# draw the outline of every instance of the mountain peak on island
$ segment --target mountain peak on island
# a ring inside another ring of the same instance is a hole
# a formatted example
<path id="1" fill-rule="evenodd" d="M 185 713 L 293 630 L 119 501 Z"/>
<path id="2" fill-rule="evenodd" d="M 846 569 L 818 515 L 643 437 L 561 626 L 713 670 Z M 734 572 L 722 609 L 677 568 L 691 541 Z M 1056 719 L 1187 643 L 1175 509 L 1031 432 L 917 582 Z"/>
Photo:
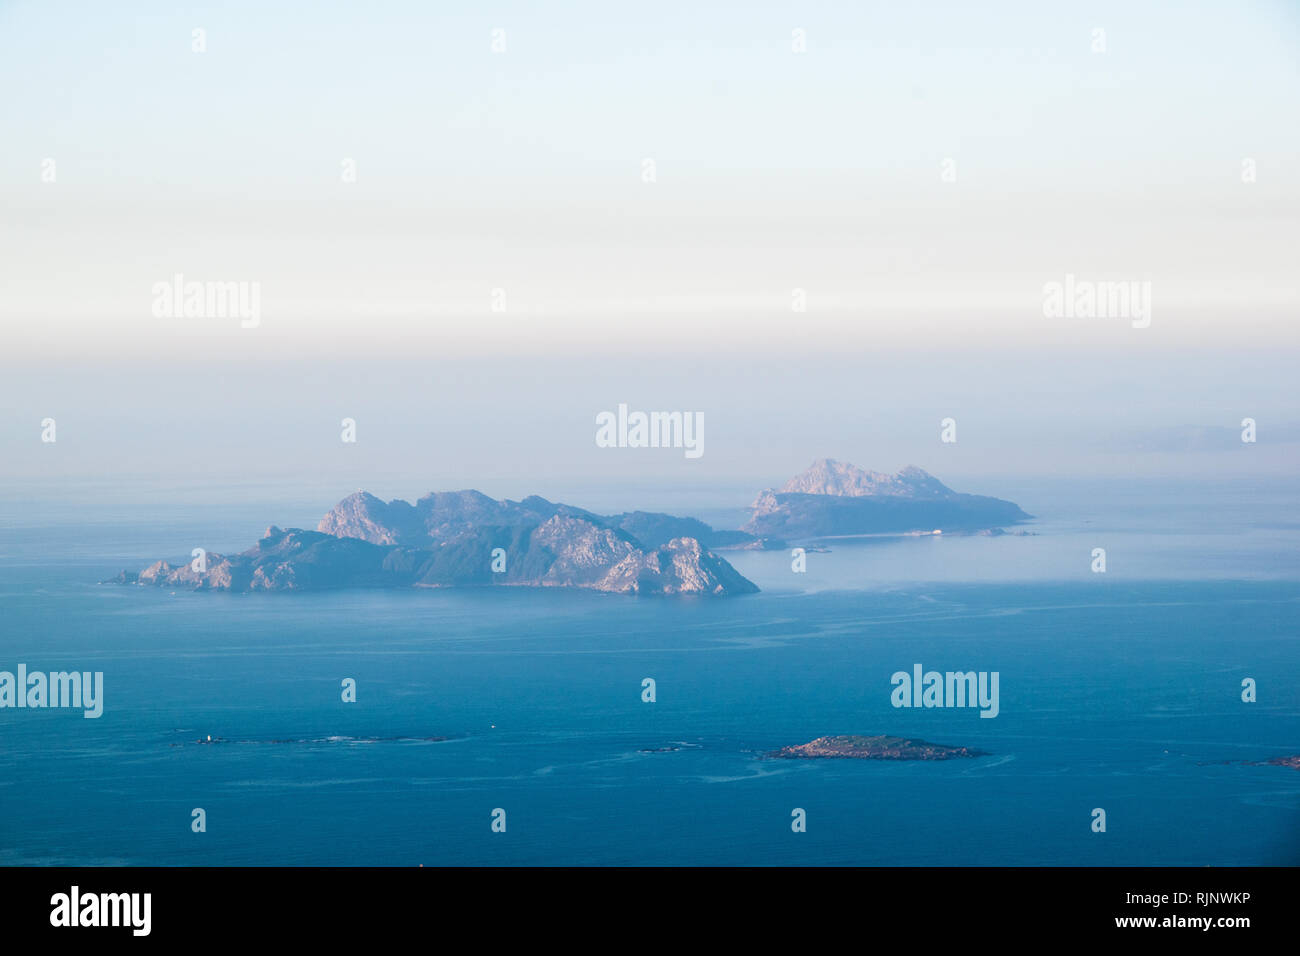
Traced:
<path id="1" fill-rule="evenodd" d="M 321 519 L 316 531 L 269 526 L 255 546 L 235 555 L 207 553 L 203 562 L 172 564 L 160 560 L 137 573 L 123 571 L 114 582 L 208 590 L 313 590 L 349 588 L 514 586 L 536 588 L 574 588 L 628 594 L 752 594 L 759 589 L 708 548 L 710 541 L 723 545 L 750 537 L 736 532 L 719 532 L 694 519 L 643 513 L 604 517 L 534 495 L 519 501 L 497 500 L 475 490 L 429 493 L 412 504 L 402 499 L 386 501 L 360 490 L 344 498 Z"/>
<path id="2" fill-rule="evenodd" d="M 808 469 L 792 478 L 781 487 L 778 493 L 830 495 L 851 497 L 884 495 L 914 498 L 941 498 L 956 495 L 953 491 L 919 467 L 910 464 L 893 475 L 860 468 L 854 465 L 829 458 L 822 458 L 815 461 Z"/>
<path id="3" fill-rule="evenodd" d="M 776 540 L 905 533 L 936 530 L 983 531 L 1032 518 L 1014 503 L 996 498 L 956 492 L 922 469 L 911 464 L 893 475 L 872 471 L 824 457 L 777 489 L 762 491 L 752 506 L 752 516 L 741 530 L 758 538 Z"/>

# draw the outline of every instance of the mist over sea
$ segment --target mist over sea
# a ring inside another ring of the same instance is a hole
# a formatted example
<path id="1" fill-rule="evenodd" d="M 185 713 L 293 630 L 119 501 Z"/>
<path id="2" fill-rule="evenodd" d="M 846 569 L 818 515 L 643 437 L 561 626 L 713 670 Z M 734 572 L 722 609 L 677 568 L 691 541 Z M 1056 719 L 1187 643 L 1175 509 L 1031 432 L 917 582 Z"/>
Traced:
<path id="1" fill-rule="evenodd" d="M 763 592 L 731 599 L 627 597 L 589 592 L 492 589 L 221 594 L 96 584 L 126 567 L 250 547 L 267 525 L 311 527 L 349 487 L 104 482 L 7 483 L 0 504 L 0 669 L 103 671 L 104 716 L 86 721 L 78 710 L 0 710 L 0 864 L 232 865 L 607 864 L 1239 865 L 1300 863 L 1300 771 L 1261 762 L 1300 751 L 1300 528 L 1297 481 L 980 480 L 955 487 L 1014 500 L 1037 519 L 1018 528 L 1032 535 L 891 537 L 829 542 L 795 575 L 788 551 L 722 553 Z M 555 498 L 597 510 L 663 509 L 736 528 L 756 486 L 694 489 L 578 487 Z M 987 758 L 934 762 L 767 759 L 765 752 L 825 735 L 885 733 L 988 751 Z M 894 709 L 889 676 L 918 664 L 937 670 L 999 671 L 1002 700 L 995 720 L 964 708 Z M 1090 572 L 1092 548 L 1107 549 L 1107 573 Z M 791 832 L 791 809 L 807 810 L 807 833 Z M 342 703 L 340 681 L 357 680 L 357 703 Z M 1257 681 L 1258 701 L 1241 702 L 1242 679 Z M 1091 811 L 1106 809 L 1107 832 L 1091 832 Z M 493 809 L 507 810 L 507 832 L 491 832 Z M 207 832 L 191 832 L 192 809 L 206 810 Z M 657 701 L 641 702 L 644 677 L 656 679 Z"/>

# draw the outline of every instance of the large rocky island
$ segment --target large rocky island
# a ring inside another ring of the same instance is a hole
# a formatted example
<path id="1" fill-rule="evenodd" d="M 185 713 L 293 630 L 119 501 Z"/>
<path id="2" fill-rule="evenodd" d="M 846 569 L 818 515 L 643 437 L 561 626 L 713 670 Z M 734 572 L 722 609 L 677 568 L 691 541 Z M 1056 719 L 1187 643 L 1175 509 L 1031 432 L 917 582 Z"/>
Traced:
<path id="1" fill-rule="evenodd" d="M 717 532 L 695 519 L 639 512 L 606 517 L 534 496 L 519 501 L 499 500 L 473 490 L 428 494 L 412 504 L 400 499 L 386 502 L 361 490 L 344 499 L 321 520 L 316 531 L 270 527 L 252 548 L 234 555 L 211 554 L 175 565 L 160 560 L 139 572 L 122 571 L 112 582 L 175 588 L 233 591 L 472 586 L 561 587 L 633 594 L 739 595 L 757 592 L 758 588 L 708 548 L 707 541 L 729 543 L 738 532 Z"/>
<path id="2" fill-rule="evenodd" d="M 843 735 L 821 737 L 805 744 L 783 747 L 767 755 L 778 758 L 844 758 L 898 760 L 940 760 L 986 756 L 985 752 L 965 747 L 955 747 L 886 735 Z"/>
<path id="3" fill-rule="evenodd" d="M 821 459 L 779 489 L 762 491 L 753 504 L 751 517 L 741 530 L 760 539 L 794 540 L 824 537 L 903 533 L 915 531 L 986 531 L 1032 518 L 1012 502 L 985 496 L 957 493 L 921 469 L 910 465 L 893 475 L 870 471 L 830 459 Z"/>
<path id="4" fill-rule="evenodd" d="M 601 515 L 537 496 L 500 501 L 473 490 L 430 493 L 412 503 L 398 498 L 387 502 L 362 490 L 345 498 L 324 516 L 315 530 L 269 528 L 255 546 L 234 555 L 207 553 L 201 561 L 157 562 L 138 572 L 122 571 L 112 582 L 175 588 L 231 591 L 474 586 L 567 587 L 620 593 L 732 595 L 754 593 L 759 589 L 714 552 L 722 549 L 786 547 L 791 540 L 938 530 L 1001 533 L 999 527 L 1031 518 L 1011 501 L 955 492 L 919 468 L 909 467 L 892 476 L 823 458 L 776 490 L 761 492 L 749 520 L 741 530 L 718 530 L 694 518 L 640 511 Z"/>

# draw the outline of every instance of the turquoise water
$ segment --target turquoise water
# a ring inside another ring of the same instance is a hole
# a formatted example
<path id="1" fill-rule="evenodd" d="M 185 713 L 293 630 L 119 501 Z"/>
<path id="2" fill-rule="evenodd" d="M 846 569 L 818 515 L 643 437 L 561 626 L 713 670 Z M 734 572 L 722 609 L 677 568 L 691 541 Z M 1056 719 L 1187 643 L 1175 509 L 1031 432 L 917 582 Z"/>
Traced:
<path id="1" fill-rule="evenodd" d="M 95 585 L 121 568 L 189 550 L 164 541 L 227 538 L 246 547 L 246 525 L 272 521 L 262 505 L 191 512 L 8 510 L 0 550 L 0 669 L 104 671 L 104 717 L 90 721 L 74 710 L 0 710 L 0 864 L 1013 864 L 1300 864 L 1300 771 L 1250 763 L 1300 751 L 1300 666 L 1295 531 L 1280 519 L 1245 533 L 1236 514 L 1221 527 L 1163 533 L 1207 505 L 1189 498 L 1183 519 L 1162 513 L 1131 523 L 1110 572 L 1096 576 L 1074 559 L 1095 529 L 1062 517 L 1038 522 L 1039 537 L 838 543 L 795 576 L 784 553 L 729 555 L 765 591 L 738 599 L 643 599 L 574 592 L 445 591 L 246 595 L 196 594 Z M 942 762 L 790 761 L 763 758 L 763 752 L 834 733 L 888 733 L 983 749 L 990 757 Z M 1000 672 L 1000 716 L 982 720 L 975 709 L 893 709 L 889 676 L 920 662 L 928 669 Z M 191 809 L 207 811 L 207 833 L 191 833 Z M 791 832 L 791 809 L 807 810 L 807 833 Z M 1244 677 L 1258 681 L 1258 702 L 1240 701 Z M 1091 832 L 1092 808 L 1107 810 L 1107 833 Z M 357 680 L 357 703 L 341 701 L 340 681 Z M 641 702 L 644 677 L 656 680 L 657 701 Z M 506 833 L 491 832 L 493 809 L 506 810 Z"/>

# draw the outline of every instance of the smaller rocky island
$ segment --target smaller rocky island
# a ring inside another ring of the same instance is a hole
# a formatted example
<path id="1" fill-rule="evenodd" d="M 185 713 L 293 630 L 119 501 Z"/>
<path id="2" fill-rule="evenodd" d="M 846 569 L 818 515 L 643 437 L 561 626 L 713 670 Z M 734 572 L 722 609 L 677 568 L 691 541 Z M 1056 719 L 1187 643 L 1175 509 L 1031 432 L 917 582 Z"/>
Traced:
<path id="1" fill-rule="evenodd" d="M 766 756 L 777 758 L 842 758 L 900 760 L 940 760 L 988 756 L 985 752 L 966 747 L 954 747 L 918 740 L 886 735 L 842 735 L 821 737 L 804 744 L 780 748 Z"/>
<path id="2" fill-rule="evenodd" d="M 751 517 L 741 530 L 760 542 L 799 541 L 821 538 L 904 534 L 1005 533 L 1002 526 L 1021 523 L 1033 518 L 1013 502 L 991 497 L 956 492 L 923 470 L 911 465 L 892 475 L 863 469 L 832 459 L 818 459 L 804 472 L 787 481 L 780 489 L 763 490 L 753 504 Z"/>

